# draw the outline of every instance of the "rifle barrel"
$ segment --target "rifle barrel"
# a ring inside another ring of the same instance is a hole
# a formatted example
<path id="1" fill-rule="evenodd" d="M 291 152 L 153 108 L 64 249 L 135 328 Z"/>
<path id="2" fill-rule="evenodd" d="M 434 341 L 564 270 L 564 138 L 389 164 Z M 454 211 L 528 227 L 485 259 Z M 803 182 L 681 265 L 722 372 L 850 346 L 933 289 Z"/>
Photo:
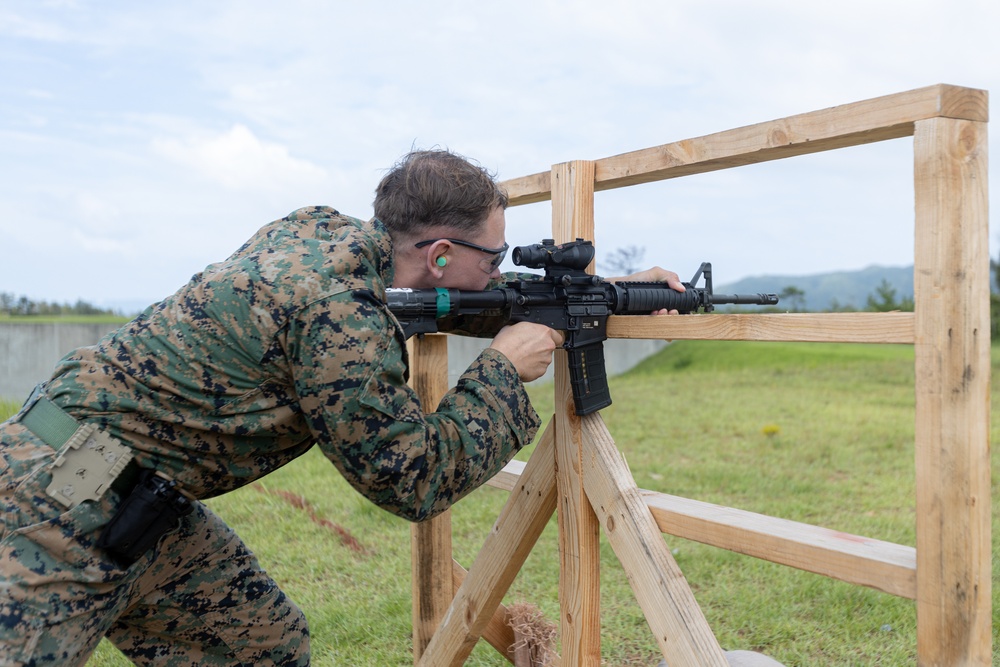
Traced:
<path id="1" fill-rule="evenodd" d="M 737 304 L 760 305 L 776 305 L 779 300 L 777 294 L 761 293 L 754 294 L 745 294 L 723 295 L 715 294 L 709 295 L 709 301 L 713 304 Z"/>

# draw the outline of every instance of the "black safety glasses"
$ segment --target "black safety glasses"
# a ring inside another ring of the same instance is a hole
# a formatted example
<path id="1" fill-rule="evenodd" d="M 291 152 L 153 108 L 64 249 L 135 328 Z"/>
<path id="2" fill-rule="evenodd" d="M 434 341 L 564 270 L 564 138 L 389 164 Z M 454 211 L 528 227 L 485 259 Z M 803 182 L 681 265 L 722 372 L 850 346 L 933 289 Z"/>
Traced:
<path id="1" fill-rule="evenodd" d="M 506 242 L 501 248 L 489 248 L 470 242 L 458 239 L 444 237 L 425 240 L 416 243 L 414 247 L 421 248 L 441 240 L 446 240 L 458 245 L 466 246 L 487 254 L 492 256 L 479 262 L 481 267 L 486 273 L 491 273 L 501 264 L 505 257 L 510 246 Z"/>

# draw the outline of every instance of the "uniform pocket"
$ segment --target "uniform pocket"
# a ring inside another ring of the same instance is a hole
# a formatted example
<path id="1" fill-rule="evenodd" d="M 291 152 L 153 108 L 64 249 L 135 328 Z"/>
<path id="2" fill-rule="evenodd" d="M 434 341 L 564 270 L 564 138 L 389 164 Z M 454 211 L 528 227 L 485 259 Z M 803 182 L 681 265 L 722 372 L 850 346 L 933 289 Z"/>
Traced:
<path id="1" fill-rule="evenodd" d="M 125 573 L 95 543 L 101 527 L 109 520 L 118 501 L 115 493 L 111 492 L 98 501 L 86 501 L 69 510 L 47 495 L 45 489 L 52 477 L 46 469 L 39 469 L 21 482 L 8 498 L 8 530 L 0 541 L 0 562 L 5 563 L 2 578 L 11 602 L 46 618 L 49 623 L 81 613 L 81 607 L 92 607 L 119 583 Z"/>

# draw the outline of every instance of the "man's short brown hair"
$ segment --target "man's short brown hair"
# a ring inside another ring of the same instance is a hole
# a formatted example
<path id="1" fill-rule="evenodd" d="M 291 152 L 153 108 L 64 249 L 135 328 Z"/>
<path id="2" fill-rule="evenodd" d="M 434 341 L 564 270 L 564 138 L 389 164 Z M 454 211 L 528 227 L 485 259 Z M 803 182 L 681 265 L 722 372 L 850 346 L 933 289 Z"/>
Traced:
<path id="1" fill-rule="evenodd" d="M 464 157 L 443 149 L 413 151 L 401 158 L 377 186 L 374 207 L 375 216 L 386 226 L 392 236 L 415 236 L 424 228 L 441 225 L 464 231 L 479 232 L 485 221 L 498 205 L 505 209 L 508 204 L 507 194 L 497 185 L 493 175 L 480 165 Z"/>

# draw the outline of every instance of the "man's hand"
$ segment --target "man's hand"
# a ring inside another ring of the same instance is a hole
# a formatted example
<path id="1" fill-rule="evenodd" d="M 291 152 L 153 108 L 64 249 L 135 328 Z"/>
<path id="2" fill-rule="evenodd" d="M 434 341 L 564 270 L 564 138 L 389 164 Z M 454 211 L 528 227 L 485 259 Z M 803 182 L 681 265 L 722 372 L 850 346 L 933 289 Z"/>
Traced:
<path id="1" fill-rule="evenodd" d="M 665 282 L 671 288 L 679 292 L 684 292 L 686 290 L 679 277 L 675 272 L 666 270 L 658 266 L 655 266 L 651 268 L 628 276 L 622 277 L 608 278 L 607 281 L 612 283 L 621 282 Z M 668 311 L 664 309 L 651 313 L 655 315 L 672 314 L 678 314 L 677 310 Z"/>
<path id="2" fill-rule="evenodd" d="M 503 327 L 489 346 L 500 352 L 510 360 L 522 381 L 529 382 L 542 376 L 551 363 L 553 351 L 562 345 L 565 337 L 562 333 L 540 324 L 522 322 Z"/>

